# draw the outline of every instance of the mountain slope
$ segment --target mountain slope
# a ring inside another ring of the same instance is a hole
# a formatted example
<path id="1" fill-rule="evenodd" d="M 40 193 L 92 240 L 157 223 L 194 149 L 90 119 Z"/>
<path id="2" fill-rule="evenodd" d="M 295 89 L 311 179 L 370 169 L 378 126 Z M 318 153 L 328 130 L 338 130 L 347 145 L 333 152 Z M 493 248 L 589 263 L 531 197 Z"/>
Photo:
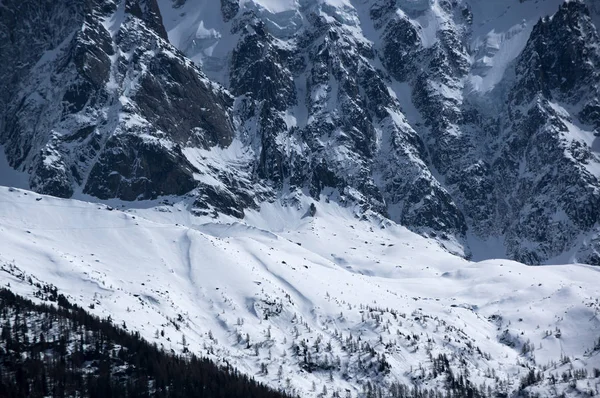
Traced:
<path id="1" fill-rule="evenodd" d="M 90 315 L 83 309 L 70 303 L 51 286 L 38 284 L 40 294 L 35 298 L 58 304 L 57 308 L 45 303 L 41 305 L 14 294 L 5 288 L 0 288 L 0 320 L 2 327 L 0 338 L 0 387 L 3 397 L 73 396 L 88 397 L 168 396 L 189 397 L 221 396 L 226 397 L 270 397 L 277 398 L 285 396 L 272 391 L 227 367 L 217 367 L 209 361 L 190 355 L 186 358 L 168 354 L 151 345 L 137 334 L 122 329 L 112 324 L 110 318 L 102 319 Z"/>
<path id="2" fill-rule="evenodd" d="M 200 171 L 183 155 L 182 148 L 188 146 L 203 148 L 230 145 L 234 137 L 229 111 L 233 100 L 224 90 L 208 80 L 198 68 L 168 43 L 156 1 L 99 1 L 72 3 L 50 2 L 40 9 L 32 2 L 2 2 L 3 52 L 13 60 L 0 69 L 3 82 L 8 82 L 1 99 L 3 112 L 0 136 L 9 165 L 29 174 L 29 186 L 37 191 L 63 197 L 84 193 L 100 198 L 120 198 L 125 200 L 148 199 L 164 195 L 183 195 L 197 187 L 198 182 L 194 175 Z M 45 40 L 34 40 L 39 29 L 31 30 L 32 25 L 46 32 Z"/>
<path id="3" fill-rule="evenodd" d="M 593 13 L 597 4 L 591 1 L 470 1 L 321 1 L 290 2 L 278 7 L 261 1 L 212 3 L 200 0 L 173 3 L 167 0 L 159 2 L 170 40 L 240 98 L 235 112 L 241 122 L 241 135 L 255 154 L 257 173 L 278 191 L 303 190 L 316 198 L 323 194 L 343 203 L 354 203 L 379 212 L 420 233 L 435 237 L 450 249 L 480 258 L 493 241 L 501 242 L 495 254 L 530 263 L 577 261 L 596 263 L 597 158 L 593 122 L 598 82 L 595 72 L 598 42 Z M 560 88 L 562 100 L 554 98 L 545 76 L 546 71 L 570 82 Z M 540 125 L 565 133 L 539 139 L 530 131 Z M 537 117 L 525 110 L 542 98 L 550 103 Z M 545 51 L 546 65 L 531 61 L 531 51 Z M 549 144 L 558 149 L 552 157 L 539 156 Z M 565 69 L 564 62 L 574 62 L 575 70 Z M 548 48 L 532 50 L 538 41 Z M 524 121 L 519 115 L 524 111 L 532 115 Z M 560 114 L 550 107 L 552 103 L 558 105 Z M 557 64 L 552 60 L 562 56 L 564 60 Z M 568 52 L 553 44 L 562 43 Z"/>
<path id="4" fill-rule="evenodd" d="M 0 54 L 12 62 L 0 63 L 0 184 L 22 188 L 0 188 L 0 281 L 21 295 L 40 298 L 39 285 L 53 284 L 72 301 L 135 331 L 164 350 L 202 354 L 295 396 L 586 396 L 597 394 L 600 381 L 597 268 L 600 263 L 598 121 L 600 38 L 597 30 L 600 8 L 597 0 L 150 0 L 0 1 Z M 523 264 L 570 264 L 529 267 Z"/>
<path id="5" fill-rule="evenodd" d="M 378 213 L 442 244 L 450 251 L 467 258 L 490 258 L 490 253 L 532 264 L 572 262 L 598 263 L 598 155 L 595 140 L 598 117 L 598 3 L 594 0 L 494 1 L 472 0 L 311 0 L 276 2 L 257 0 L 97 0 L 90 2 L 50 2 L 38 8 L 32 2 L 4 1 L 1 6 L 2 53 L 13 61 L 0 66 L 2 84 L 0 138 L 9 165 L 29 175 L 26 186 L 38 192 L 67 197 L 87 195 L 133 201 L 171 195 L 190 195 L 199 214 L 240 216 L 264 203 L 303 194 Z"/>
<path id="6" fill-rule="evenodd" d="M 188 350 L 225 364 L 229 364 L 267 384 L 301 396 L 317 396 L 323 392 L 356 395 L 377 387 L 386 395 L 403 388 L 465 394 L 468 389 L 486 396 L 495 391 L 509 393 L 525 388 L 547 395 L 574 394 L 573 385 L 583 394 L 599 382 L 593 368 L 600 368 L 597 352 L 599 297 L 596 268 L 584 265 L 533 267 L 505 260 L 472 263 L 451 255 L 431 241 L 377 217 L 360 221 L 349 210 L 331 202 L 315 203 L 314 217 L 307 213 L 310 198 L 297 198 L 305 207 L 265 205 L 260 212 L 249 212 L 244 221 L 215 221 L 208 217 L 194 217 L 188 210 L 192 200 L 164 206 L 145 202 L 141 208 L 120 211 L 104 205 L 41 196 L 31 192 L 1 188 L 0 195 L 1 282 L 17 293 L 33 297 L 39 282 L 52 284 L 71 301 L 140 334 L 163 349 Z M 531 382 L 527 379 L 531 368 L 537 377 Z"/>

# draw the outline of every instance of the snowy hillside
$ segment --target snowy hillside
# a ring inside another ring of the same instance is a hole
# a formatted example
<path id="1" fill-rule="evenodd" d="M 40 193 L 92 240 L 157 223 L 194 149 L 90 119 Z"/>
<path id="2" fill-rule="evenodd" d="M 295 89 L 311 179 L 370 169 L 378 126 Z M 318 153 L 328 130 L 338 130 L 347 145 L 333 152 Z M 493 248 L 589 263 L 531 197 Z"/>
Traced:
<path id="1" fill-rule="evenodd" d="M 374 215 L 361 219 L 335 203 L 319 202 L 311 212 L 311 199 L 299 197 L 290 206 L 264 205 L 260 211 L 249 212 L 244 220 L 199 218 L 190 214 L 184 201 L 157 203 L 142 202 L 135 208 L 120 209 L 119 203 L 101 204 L 53 198 L 18 189 L 0 187 L 0 283 L 23 295 L 33 296 L 38 281 L 53 284 L 72 301 L 131 330 L 139 330 L 142 336 L 166 349 L 189 350 L 235 366 L 271 386 L 304 396 L 359 396 L 379 387 L 388 395 L 396 382 L 412 388 L 463 391 L 511 393 L 530 383 L 529 391 L 541 391 L 543 396 L 554 396 L 565 390 L 570 397 L 598 390 L 600 319 L 598 268 L 584 265 L 531 267 L 505 260 L 472 262 L 453 256 L 433 242 Z M 523 384 L 531 370 L 535 376 L 532 382 Z M 552 375 L 558 382 L 550 385 Z"/>

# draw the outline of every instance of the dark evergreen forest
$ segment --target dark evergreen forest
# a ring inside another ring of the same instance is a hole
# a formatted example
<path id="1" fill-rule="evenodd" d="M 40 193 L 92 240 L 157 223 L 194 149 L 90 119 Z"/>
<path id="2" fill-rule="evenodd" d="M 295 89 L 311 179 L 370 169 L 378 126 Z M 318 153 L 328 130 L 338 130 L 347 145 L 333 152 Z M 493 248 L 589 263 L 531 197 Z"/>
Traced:
<path id="1" fill-rule="evenodd" d="M 126 331 L 113 325 L 110 319 L 101 319 L 68 302 L 64 296 L 51 293 L 58 305 L 37 304 L 2 288 L 0 292 L 0 398 L 25 397 L 96 397 L 100 398 L 137 397 L 284 398 L 285 394 L 271 390 L 230 367 L 221 367 L 208 360 L 189 354 L 184 357 L 164 352 L 140 337 L 139 333 Z"/>

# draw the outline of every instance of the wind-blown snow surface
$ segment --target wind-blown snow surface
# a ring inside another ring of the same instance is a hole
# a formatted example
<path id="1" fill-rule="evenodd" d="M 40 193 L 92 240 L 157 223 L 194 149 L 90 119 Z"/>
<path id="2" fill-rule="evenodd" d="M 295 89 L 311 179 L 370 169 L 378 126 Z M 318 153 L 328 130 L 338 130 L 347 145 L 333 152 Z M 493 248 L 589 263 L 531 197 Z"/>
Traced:
<path id="1" fill-rule="evenodd" d="M 0 187 L 0 283 L 30 297 L 35 288 L 27 281 L 52 283 L 73 301 L 134 330 L 167 349 L 181 351 L 184 333 L 190 350 L 230 364 L 272 386 L 298 392 L 302 397 L 317 396 L 325 388 L 358 396 L 366 379 L 383 385 L 392 381 L 429 388 L 443 388 L 444 377 L 430 375 L 431 357 L 446 354 L 456 375 L 467 371 L 472 382 L 514 392 L 528 368 L 537 369 L 554 361 L 545 372 L 546 376 L 572 369 L 600 367 L 600 355 L 592 349 L 600 334 L 598 268 L 582 265 L 530 267 L 503 259 L 476 263 L 452 256 L 432 242 L 395 225 L 356 219 L 351 212 L 332 203 L 316 203 L 316 217 L 307 216 L 308 202 L 302 198 L 295 206 L 264 205 L 260 212 L 249 212 L 244 222 L 192 217 L 183 203 L 157 204 L 122 211 L 100 204 L 58 199 L 12 188 Z M 368 366 L 384 353 L 390 371 L 380 372 Z M 579 380 L 580 391 L 594 390 L 597 379 Z M 372 350 L 352 352 L 349 336 L 360 346 L 368 343 Z M 304 340 L 314 367 L 303 365 L 302 349 Z M 559 363 L 561 357 L 570 357 L 571 363 Z"/>

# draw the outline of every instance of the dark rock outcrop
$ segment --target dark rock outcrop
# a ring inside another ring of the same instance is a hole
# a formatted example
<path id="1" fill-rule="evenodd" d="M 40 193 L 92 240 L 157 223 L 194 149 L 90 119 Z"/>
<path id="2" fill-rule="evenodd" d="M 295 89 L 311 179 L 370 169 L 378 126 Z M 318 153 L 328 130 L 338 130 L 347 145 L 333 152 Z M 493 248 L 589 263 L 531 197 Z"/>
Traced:
<path id="1" fill-rule="evenodd" d="M 49 2 L 40 10 L 35 10 L 32 2 L 4 3 L 2 22 L 8 29 L 8 38 L 29 37 L 28 24 L 40 24 L 41 31 L 48 31 L 48 40 L 26 50 L 5 45 L 8 53 L 22 69 L 5 65 L 0 72 L 7 82 L 20 79 L 21 85 L 6 84 L 2 101 L 4 109 L 0 138 L 11 165 L 31 173 L 31 188 L 40 192 L 68 198 L 77 190 L 105 199 L 118 198 L 125 200 L 150 199 L 163 195 L 182 195 L 196 188 L 195 169 L 184 156 L 181 148 L 187 146 L 205 148 L 230 145 L 234 134 L 230 114 L 233 100 L 225 90 L 208 80 L 198 68 L 168 43 L 159 8 L 155 0 L 124 0 L 120 2 L 97 0 L 89 2 Z M 61 19 L 65 13 L 71 16 L 65 25 Z M 19 13 L 22 19 L 17 19 L 12 13 Z"/>

